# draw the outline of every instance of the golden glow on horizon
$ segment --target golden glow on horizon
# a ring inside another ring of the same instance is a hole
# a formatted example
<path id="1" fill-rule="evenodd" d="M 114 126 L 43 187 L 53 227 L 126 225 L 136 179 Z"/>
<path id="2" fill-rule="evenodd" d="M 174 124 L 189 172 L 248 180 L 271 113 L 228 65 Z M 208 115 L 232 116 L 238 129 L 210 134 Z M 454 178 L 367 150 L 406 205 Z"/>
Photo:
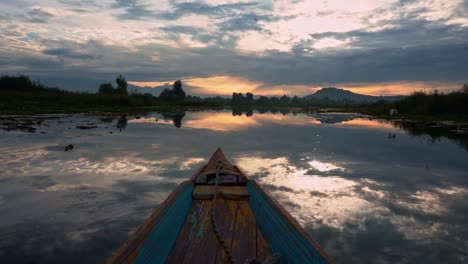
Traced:
<path id="1" fill-rule="evenodd" d="M 262 92 L 265 90 L 269 92 L 273 95 L 283 96 L 284 94 L 292 96 L 291 97 L 295 95 L 299 96 L 308 95 L 312 93 L 314 93 L 321 88 L 321 87 L 310 85 L 294 84 L 292 85 L 284 85 L 268 86 L 259 91 L 257 91 L 259 95 L 267 95 Z"/>
<path id="2" fill-rule="evenodd" d="M 171 85 L 172 83 L 169 81 L 150 81 L 146 82 L 132 81 L 128 81 L 129 84 L 134 85 L 140 87 L 150 87 L 152 88 L 165 85 L 167 84 Z"/>
<path id="3" fill-rule="evenodd" d="M 219 76 L 181 79 L 183 83 L 192 88 L 191 93 L 198 95 L 213 95 L 230 96 L 233 92 L 246 94 L 245 93 L 250 92 L 255 95 L 274 96 L 280 96 L 286 94 L 290 96 L 296 95 L 300 97 L 314 93 L 324 87 L 334 87 L 349 90 L 355 93 L 377 96 L 400 95 L 408 95 L 415 91 L 423 91 L 430 92 L 436 89 L 442 92 L 448 92 L 460 89 L 460 85 L 440 82 L 397 82 L 375 83 L 345 83 L 317 85 L 295 84 L 287 85 L 289 84 L 268 86 L 262 82 L 250 80 L 244 77 L 227 76 Z M 157 87 L 165 85 L 172 86 L 173 80 L 167 81 L 142 82 L 134 81 L 129 81 L 130 84 L 142 87 Z"/>
<path id="4" fill-rule="evenodd" d="M 429 92 L 437 89 L 442 92 L 447 92 L 454 91 L 460 89 L 460 85 L 455 85 L 446 83 L 436 82 L 389 82 L 385 83 L 374 83 L 352 84 L 341 84 L 335 85 L 340 88 L 349 90 L 356 93 L 378 96 L 385 95 L 406 95 L 410 94 L 415 91 L 424 91 Z"/>
<path id="5" fill-rule="evenodd" d="M 246 78 L 230 76 L 213 76 L 215 77 L 199 78 L 192 78 L 184 80 L 186 84 L 192 86 L 196 87 L 196 91 L 200 91 L 200 93 L 226 95 L 230 95 L 234 92 L 241 93 L 253 92 L 264 83 L 257 81 L 252 81 Z"/>

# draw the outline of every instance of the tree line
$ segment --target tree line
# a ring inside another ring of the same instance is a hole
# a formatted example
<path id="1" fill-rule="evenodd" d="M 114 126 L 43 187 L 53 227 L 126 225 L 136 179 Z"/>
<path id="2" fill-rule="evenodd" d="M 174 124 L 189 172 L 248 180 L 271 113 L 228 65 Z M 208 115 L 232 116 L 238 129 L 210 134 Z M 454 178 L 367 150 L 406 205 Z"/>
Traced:
<path id="1" fill-rule="evenodd" d="M 385 101 L 380 101 L 373 103 L 350 104 L 346 102 L 338 102 L 325 99 L 315 100 L 307 99 L 296 96 L 256 96 L 252 93 L 233 93 L 231 98 L 218 96 L 210 97 L 202 97 L 187 95 L 180 80 L 175 81 L 171 89 L 165 88 L 158 97 L 148 93 L 141 94 L 136 91 L 128 92 L 128 82 L 124 76 L 120 75 L 115 80 L 115 86 L 111 83 L 104 83 L 99 86 L 98 93 L 64 91 L 54 87 L 47 86 L 38 81 L 34 81 L 26 76 L 6 76 L 0 77 L 0 91 L 2 95 L 0 99 L 1 106 L 12 106 L 16 108 L 15 104 L 22 105 L 29 103 L 33 105 L 40 105 L 42 100 L 47 104 L 60 104 L 69 106 L 78 105 L 91 105 L 128 106 L 179 105 L 215 107 L 230 106 L 234 108 L 291 107 L 297 107 L 302 108 L 320 106 L 358 109 L 373 114 L 386 114 L 390 108 L 396 108 L 400 114 L 417 115 L 468 115 L 468 84 L 464 84 L 460 90 L 448 93 L 442 93 L 437 90 L 429 93 L 421 92 L 414 92 L 410 95 L 400 100 L 391 102 Z M 54 101 L 50 100 L 53 96 Z"/>
<path id="2" fill-rule="evenodd" d="M 414 92 L 409 96 L 399 101 L 394 102 L 393 106 L 398 109 L 398 111 L 409 114 L 428 115 L 463 115 L 468 117 L 468 84 L 464 84 L 460 90 L 448 93 L 442 93 L 437 90 L 429 93 L 419 92 Z"/>
<path id="3" fill-rule="evenodd" d="M 397 109 L 399 113 L 406 115 L 428 115 L 426 116 L 440 115 L 463 116 L 468 117 L 468 84 L 464 84 L 459 90 L 447 93 L 442 93 L 437 90 L 428 93 L 420 91 L 416 91 L 409 95 L 399 100 L 393 101 L 387 101 L 381 100 L 374 103 L 351 103 L 344 101 L 334 101 L 326 99 L 306 99 L 295 96 L 291 97 L 287 95 L 270 97 L 260 96 L 256 98 L 252 93 L 246 93 L 245 96 L 241 93 L 233 93 L 231 101 L 231 105 L 236 108 L 241 109 L 248 107 L 258 108 L 259 107 L 297 107 L 326 106 L 361 110 L 373 114 L 387 114 L 390 109 Z"/>

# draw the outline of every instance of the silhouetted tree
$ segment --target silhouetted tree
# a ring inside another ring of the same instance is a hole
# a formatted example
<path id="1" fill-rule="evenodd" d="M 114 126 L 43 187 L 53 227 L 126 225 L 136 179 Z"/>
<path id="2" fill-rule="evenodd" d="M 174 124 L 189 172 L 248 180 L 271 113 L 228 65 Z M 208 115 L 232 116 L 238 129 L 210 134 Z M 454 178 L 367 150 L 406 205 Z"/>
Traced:
<path id="1" fill-rule="evenodd" d="M 152 104 L 155 100 L 154 96 L 150 93 L 144 93 L 143 97 L 144 99 L 144 103 L 147 104 Z"/>
<path id="2" fill-rule="evenodd" d="M 182 82 L 179 80 L 178 80 L 174 82 L 173 87 L 174 91 L 183 91 L 182 88 Z"/>
<path id="3" fill-rule="evenodd" d="M 254 96 L 252 93 L 248 92 L 245 97 L 244 97 L 242 93 L 233 93 L 232 98 L 232 105 L 252 105 L 254 102 Z"/>
<path id="4" fill-rule="evenodd" d="M 181 100 L 185 99 L 186 95 L 182 88 L 182 82 L 179 80 L 178 80 L 174 82 L 173 87 L 173 92 L 176 99 L 177 100 Z"/>
<path id="5" fill-rule="evenodd" d="M 171 90 L 167 88 L 165 88 L 161 93 L 159 96 L 159 98 L 163 101 L 171 101 L 173 100 Z"/>
<path id="6" fill-rule="evenodd" d="M 35 92 L 42 91 L 55 92 L 59 92 L 60 90 L 56 88 L 47 86 L 42 84 L 39 80 L 37 81 L 33 81 L 27 76 L 22 75 L 20 76 L 4 76 L 0 77 L 0 91 L 20 91 Z"/>
<path id="7" fill-rule="evenodd" d="M 233 105 L 237 105 L 241 104 L 244 98 L 242 94 L 243 93 L 233 93 L 232 98 L 232 103 Z"/>
<path id="8" fill-rule="evenodd" d="M 291 100 L 291 104 L 294 105 L 299 105 L 300 103 L 300 102 L 299 98 L 295 95 Z"/>
<path id="9" fill-rule="evenodd" d="M 4 76 L 0 78 L 0 90 L 29 90 L 34 88 L 34 83 L 26 76 L 20 76 L 16 77 L 12 76 Z"/>
<path id="10" fill-rule="evenodd" d="M 253 103 L 254 97 L 253 99 L 253 94 L 249 92 L 246 94 L 246 103 L 251 104 Z"/>
<path id="11" fill-rule="evenodd" d="M 257 100 L 257 104 L 263 106 L 265 106 L 269 104 L 269 98 L 265 96 L 259 96 L 261 97 Z"/>
<path id="12" fill-rule="evenodd" d="M 100 85 L 99 89 L 99 93 L 102 94 L 112 94 L 116 93 L 116 91 L 112 85 L 111 83 L 104 83 Z"/>
<path id="13" fill-rule="evenodd" d="M 468 93 L 468 83 L 465 83 L 463 86 L 462 90 L 464 93 Z"/>
<path id="14" fill-rule="evenodd" d="M 117 88 L 117 92 L 120 94 L 128 94 L 127 89 L 128 84 L 127 83 L 126 78 L 121 75 L 120 75 L 116 78 Z"/>
<path id="15" fill-rule="evenodd" d="M 160 96 L 159 96 L 162 101 L 172 101 L 170 102 L 176 101 L 180 101 L 184 99 L 185 99 L 186 95 L 182 88 L 182 82 L 179 80 L 178 80 L 174 82 L 173 87 L 172 89 L 168 89 L 166 88 L 161 92 Z"/>
<path id="16" fill-rule="evenodd" d="M 283 95 L 279 100 L 281 105 L 288 105 L 290 102 L 290 97 L 286 95 Z"/>

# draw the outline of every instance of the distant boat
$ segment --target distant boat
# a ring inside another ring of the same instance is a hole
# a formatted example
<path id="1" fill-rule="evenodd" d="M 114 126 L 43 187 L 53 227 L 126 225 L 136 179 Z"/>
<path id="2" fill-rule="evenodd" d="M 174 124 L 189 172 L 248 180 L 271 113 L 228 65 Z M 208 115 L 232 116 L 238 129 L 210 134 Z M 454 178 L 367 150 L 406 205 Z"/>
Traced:
<path id="1" fill-rule="evenodd" d="M 330 256 L 315 242 L 280 204 L 272 198 L 268 192 L 254 180 L 250 180 L 240 169 L 229 162 L 219 147 L 207 164 L 203 166 L 187 181 L 182 182 L 115 254 L 109 259 L 108 263 L 270 263 L 334 263 Z"/>

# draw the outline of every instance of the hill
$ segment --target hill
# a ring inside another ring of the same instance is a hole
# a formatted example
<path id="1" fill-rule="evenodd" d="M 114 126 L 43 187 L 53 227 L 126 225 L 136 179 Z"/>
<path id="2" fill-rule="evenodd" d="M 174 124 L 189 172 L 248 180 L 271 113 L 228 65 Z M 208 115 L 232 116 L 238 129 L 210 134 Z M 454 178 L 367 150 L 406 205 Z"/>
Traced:
<path id="1" fill-rule="evenodd" d="M 172 85 L 168 84 L 162 86 L 152 87 L 148 86 L 142 87 L 130 84 L 128 84 L 128 89 L 130 92 L 135 91 L 141 94 L 149 93 L 153 95 L 154 96 L 159 96 L 164 89 L 166 88 L 171 89 L 172 87 Z"/>
<path id="2" fill-rule="evenodd" d="M 305 96 L 304 99 L 309 100 L 328 100 L 338 102 L 343 102 L 366 103 L 371 103 L 376 102 L 380 100 L 389 101 L 394 101 L 402 99 L 407 96 L 374 96 L 355 93 L 348 90 L 331 87 L 326 87 L 328 88 L 323 88 L 315 93 Z"/>

